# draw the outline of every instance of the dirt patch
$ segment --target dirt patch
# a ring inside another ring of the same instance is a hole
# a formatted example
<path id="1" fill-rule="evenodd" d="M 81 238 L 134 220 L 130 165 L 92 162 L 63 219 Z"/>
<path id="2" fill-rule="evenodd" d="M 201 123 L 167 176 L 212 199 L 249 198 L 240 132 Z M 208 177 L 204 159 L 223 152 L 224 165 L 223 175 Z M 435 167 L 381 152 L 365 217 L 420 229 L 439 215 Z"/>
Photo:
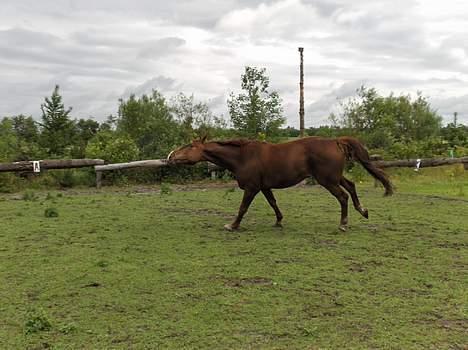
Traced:
<path id="1" fill-rule="evenodd" d="M 88 284 L 82 286 L 82 288 L 94 288 L 101 287 L 101 284 L 97 282 L 92 282 Z"/>
<path id="2" fill-rule="evenodd" d="M 468 332 L 468 320 L 466 319 L 459 319 L 455 320 L 440 320 L 438 321 L 439 325 L 443 328 L 465 332 L 465 333 Z"/>

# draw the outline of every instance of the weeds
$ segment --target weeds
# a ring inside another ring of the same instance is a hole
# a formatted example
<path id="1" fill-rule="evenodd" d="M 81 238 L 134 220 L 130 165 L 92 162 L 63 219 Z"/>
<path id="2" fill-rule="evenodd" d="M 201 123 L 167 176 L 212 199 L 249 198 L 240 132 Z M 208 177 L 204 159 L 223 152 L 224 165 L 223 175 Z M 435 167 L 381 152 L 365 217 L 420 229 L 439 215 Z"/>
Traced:
<path id="1" fill-rule="evenodd" d="M 25 334 L 30 334 L 45 331 L 51 330 L 51 323 L 48 318 L 44 310 L 40 308 L 34 308 L 27 311 L 26 317 L 26 321 L 24 325 L 24 330 Z"/>
<path id="2" fill-rule="evenodd" d="M 168 183 L 167 183 L 162 182 L 160 186 L 160 191 L 161 195 L 171 195 L 173 191 L 171 187 Z"/>
<path id="3" fill-rule="evenodd" d="M 35 192 L 31 191 L 27 191 L 23 194 L 22 199 L 22 200 L 27 201 L 37 201 L 39 197 L 38 196 Z"/>
<path id="4" fill-rule="evenodd" d="M 54 218 L 59 216 L 58 210 L 55 208 L 46 208 L 44 212 L 44 216 L 48 218 Z"/>

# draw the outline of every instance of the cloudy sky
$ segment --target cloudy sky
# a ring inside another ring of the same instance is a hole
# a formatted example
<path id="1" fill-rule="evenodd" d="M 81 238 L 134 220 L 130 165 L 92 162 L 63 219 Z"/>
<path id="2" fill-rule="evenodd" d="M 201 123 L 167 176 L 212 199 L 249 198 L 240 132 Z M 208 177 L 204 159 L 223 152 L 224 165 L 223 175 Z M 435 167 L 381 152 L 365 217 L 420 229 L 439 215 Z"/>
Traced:
<path id="1" fill-rule="evenodd" d="M 460 120 L 468 125 L 468 5 L 466 1 L 358 0 L 131 0 L 0 0 L 0 116 L 24 114 L 40 117 L 40 106 L 45 96 L 50 95 L 55 84 L 59 84 L 66 106 L 73 106 L 73 117 L 103 120 L 110 114 L 116 114 L 118 99 L 133 93 L 138 95 L 156 89 L 168 97 L 183 92 L 209 104 L 214 112 L 226 115 L 226 100 L 229 93 L 239 91 L 240 77 L 246 65 L 265 67 L 270 78 L 271 86 L 281 94 L 289 126 L 298 126 L 298 46 L 304 46 L 306 126 L 315 126 L 327 123 L 327 115 L 336 108 L 337 101 L 353 95 L 357 87 L 363 84 L 377 88 L 382 94 L 423 92 L 447 122 L 457 110 Z"/>

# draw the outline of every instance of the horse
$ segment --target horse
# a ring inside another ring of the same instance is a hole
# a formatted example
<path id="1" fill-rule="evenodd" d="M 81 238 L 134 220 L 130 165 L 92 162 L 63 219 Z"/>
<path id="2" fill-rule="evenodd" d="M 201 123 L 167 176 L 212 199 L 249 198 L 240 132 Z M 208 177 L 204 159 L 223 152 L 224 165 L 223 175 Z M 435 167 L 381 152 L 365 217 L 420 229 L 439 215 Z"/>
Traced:
<path id="1" fill-rule="evenodd" d="M 393 186 L 385 172 L 373 164 L 365 147 L 358 139 L 351 137 L 328 138 L 320 137 L 307 137 L 279 144 L 242 139 L 207 142 L 206 137 L 193 141 L 170 152 L 167 158 L 168 164 L 180 164 L 193 165 L 202 161 L 208 161 L 232 172 L 240 188 L 244 190 L 243 197 L 237 216 L 233 222 L 224 226 L 225 229 L 231 231 L 239 229 L 240 224 L 252 201 L 258 193 L 262 192 L 269 204 L 275 212 L 276 218 L 275 226 L 282 227 L 283 216 L 271 189 L 280 189 L 294 186 L 308 177 L 312 177 L 338 200 L 341 208 L 341 215 L 339 230 L 346 232 L 348 223 L 348 193 L 350 194 L 354 207 L 364 218 L 369 219 L 368 210 L 361 206 L 354 183 L 342 175 L 346 162 L 356 160 L 376 179 L 381 182 L 385 189 L 385 196 L 393 195 Z"/>

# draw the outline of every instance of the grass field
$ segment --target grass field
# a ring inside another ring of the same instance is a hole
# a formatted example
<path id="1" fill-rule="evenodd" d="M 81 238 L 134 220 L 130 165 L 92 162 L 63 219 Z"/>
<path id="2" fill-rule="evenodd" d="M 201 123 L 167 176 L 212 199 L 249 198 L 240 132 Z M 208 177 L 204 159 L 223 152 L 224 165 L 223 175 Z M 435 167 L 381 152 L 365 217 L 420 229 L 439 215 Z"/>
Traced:
<path id="1" fill-rule="evenodd" d="M 223 188 L 179 190 L 163 194 L 157 191 L 122 190 L 45 192 L 0 196 L 1 229 L 0 234 L 0 348 L 5 349 L 198 349 L 466 349 L 468 329 L 467 301 L 468 229 L 468 183 L 464 180 L 447 193 L 446 185 L 421 182 L 417 185 L 397 180 L 399 192 L 392 198 L 382 198 L 383 189 L 373 189 L 371 183 L 359 184 L 358 189 L 363 205 L 369 208 L 370 220 L 366 221 L 350 207 L 350 230 L 346 233 L 338 232 L 339 210 L 336 200 L 318 186 L 295 188 L 276 192 L 279 205 L 285 216 L 283 229 L 273 228 L 274 214 L 260 195 L 249 211 L 238 233 L 224 232 L 222 226 L 231 220 L 239 205 L 241 192 Z"/>

